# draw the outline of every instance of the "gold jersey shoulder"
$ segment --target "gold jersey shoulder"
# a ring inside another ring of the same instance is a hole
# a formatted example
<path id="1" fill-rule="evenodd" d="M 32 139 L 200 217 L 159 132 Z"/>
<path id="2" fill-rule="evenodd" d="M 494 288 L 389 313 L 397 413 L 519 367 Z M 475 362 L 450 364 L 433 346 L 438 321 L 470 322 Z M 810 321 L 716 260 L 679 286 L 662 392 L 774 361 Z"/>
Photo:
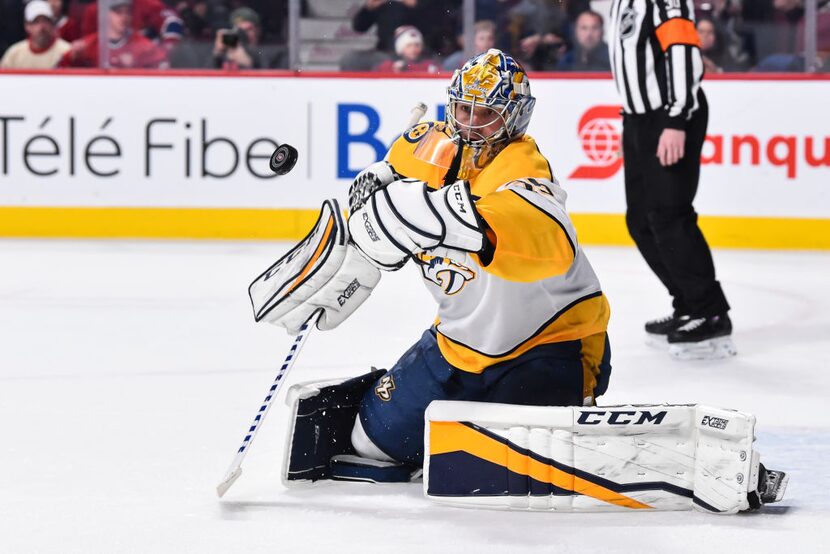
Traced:
<path id="1" fill-rule="evenodd" d="M 440 188 L 446 169 L 416 157 L 415 151 L 420 141 L 434 128 L 438 132 L 444 132 L 444 122 L 429 121 L 420 123 L 412 127 L 402 134 L 393 144 L 387 154 L 387 160 L 399 174 L 407 178 L 411 178 L 426 182 L 432 188 Z"/>
<path id="2" fill-rule="evenodd" d="M 526 135 L 507 145 L 478 175 L 469 180 L 473 194 L 480 196 L 492 193 L 503 184 L 523 178 L 538 178 L 553 179 L 550 166 L 546 158 L 541 154 L 533 137 Z M 417 179 L 425 182 L 432 188 L 441 188 L 446 169 L 414 156 L 420 141 L 433 129 L 437 132 L 444 132 L 446 125 L 442 122 L 429 121 L 420 123 L 409 129 L 394 142 L 387 155 L 387 160 L 401 176 Z"/>

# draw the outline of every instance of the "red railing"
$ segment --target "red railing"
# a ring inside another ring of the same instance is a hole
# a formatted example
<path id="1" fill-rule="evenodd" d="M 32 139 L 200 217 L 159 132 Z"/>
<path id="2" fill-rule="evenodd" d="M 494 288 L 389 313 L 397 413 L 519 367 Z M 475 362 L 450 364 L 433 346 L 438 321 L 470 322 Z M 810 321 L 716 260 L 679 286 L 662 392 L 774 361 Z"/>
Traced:
<path id="1" fill-rule="evenodd" d="M 134 69 L 67 69 L 56 70 L 22 70 L 8 69 L 0 70 L 0 75 L 98 76 L 187 77 L 205 77 L 222 78 L 233 77 L 256 78 L 319 78 L 342 79 L 432 79 L 447 80 L 451 72 L 433 73 L 330 72 L 275 70 L 228 71 L 220 70 L 188 69 L 158 70 Z M 786 73 L 722 73 L 720 74 L 707 74 L 704 80 L 749 81 L 830 81 L 830 74 Z M 611 73 L 545 72 L 529 72 L 530 79 L 556 80 L 583 80 L 587 79 L 611 80 Z"/>

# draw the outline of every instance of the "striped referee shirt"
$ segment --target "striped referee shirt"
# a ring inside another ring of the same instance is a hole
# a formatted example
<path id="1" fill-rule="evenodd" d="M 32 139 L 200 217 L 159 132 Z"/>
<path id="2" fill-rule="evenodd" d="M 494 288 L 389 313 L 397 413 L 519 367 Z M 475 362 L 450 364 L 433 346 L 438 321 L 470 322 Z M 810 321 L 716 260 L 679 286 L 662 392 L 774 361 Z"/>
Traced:
<path id="1" fill-rule="evenodd" d="M 641 114 L 664 109 L 666 116 L 665 127 L 685 130 L 686 123 L 698 108 L 697 94 L 704 71 L 699 41 L 694 22 L 693 0 L 612 0 L 609 46 L 613 73 L 618 92 L 622 95 L 625 113 Z"/>

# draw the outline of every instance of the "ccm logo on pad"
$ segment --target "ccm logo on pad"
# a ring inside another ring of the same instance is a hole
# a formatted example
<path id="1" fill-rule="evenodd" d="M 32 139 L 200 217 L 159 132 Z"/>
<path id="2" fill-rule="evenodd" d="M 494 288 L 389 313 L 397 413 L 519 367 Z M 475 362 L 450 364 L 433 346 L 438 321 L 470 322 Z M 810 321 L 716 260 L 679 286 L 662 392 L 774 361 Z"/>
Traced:
<path id="1" fill-rule="evenodd" d="M 454 185 L 453 195 L 456 201 L 458 209 L 460 213 L 467 213 L 465 206 L 465 198 L 459 185 Z"/>
<path id="2" fill-rule="evenodd" d="M 667 415 L 667 411 L 652 412 L 650 411 L 615 411 L 611 412 L 601 411 L 590 411 L 580 413 L 577 423 L 584 425 L 597 425 L 601 423 L 606 423 L 610 425 L 641 425 L 647 423 L 659 425 Z"/>

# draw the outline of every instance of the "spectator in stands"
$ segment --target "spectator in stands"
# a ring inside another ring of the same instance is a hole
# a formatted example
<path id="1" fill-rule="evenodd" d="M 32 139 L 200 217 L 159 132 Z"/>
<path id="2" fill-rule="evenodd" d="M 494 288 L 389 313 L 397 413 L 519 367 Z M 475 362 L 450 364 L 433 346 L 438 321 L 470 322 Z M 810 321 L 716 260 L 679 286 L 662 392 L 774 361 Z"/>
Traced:
<path id="1" fill-rule="evenodd" d="M 804 12 L 804 0 L 774 0 L 773 5 L 775 10 L 774 21 L 777 23 L 775 37 L 776 52 L 781 53 L 796 53 L 797 48 L 796 41 L 796 32 L 798 24 L 803 22 Z"/>
<path id="2" fill-rule="evenodd" d="M 711 73 L 722 73 L 724 70 L 720 59 L 723 54 L 722 40 L 719 36 L 714 21 L 708 17 L 704 16 L 698 18 L 696 24 L 696 28 L 700 43 L 700 48 L 704 67 L 706 72 Z"/>
<path id="3" fill-rule="evenodd" d="M 182 20 L 174 9 L 168 6 L 161 0 L 131 0 L 132 9 L 131 22 L 132 28 L 135 34 L 141 33 L 146 37 L 156 41 L 168 50 L 177 44 L 182 38 L 184 34 L 184 28 Z M 83 12 L 81 23 L 81 33 L 85 35 L 97 32 L 98 20 L 97 2 L 92 2 L 87 5 Z"/>
<path id="4" fill-rule="evenodd" d="M 435 73 L 440 69 L 433 60 L 423 56 L 424 43 L 422 34 L 418 29 L 412 26 L 402 26 L 395 32 L 395 50 L 397 57 L 383 62 L 377 66 L 376 71 L 400 73 L 405 72 L 424 72 Z"/>
<path id="5" fill-rule="evenodd" d="M 220 0 L 181 0 L 176 5 L 177 10 L 183 22 L 187 36 L 192 40 L 199 41 L 213 41 L 217 30 L 223 27 L 228 17 L 228 11 L 224 1 Z"/>
<path id="6" fill-rule="evenodd" d="M 231 29 L 219 29 L 216 34 L 212 59 L 213 68 L 230 70 L 243 69 L 247 70 L 254 69 L 279 68 L 287 67 L 287 52 L 285 46 L 277 44 L 263 45 L 261 21 L 258 13 L 251 8 L 243 6 L 234 10 L 230 15 Z"/>
<path id="7" fill-rule="evenodd" d="M 4 52 L 9 46 L 27 38 L 21 22 L 24 21 L 24 6 L 22 0 L 0 0 L 0 52 Z"/>
<path id="8" fill-rule="evenodd" d="M 495 47 L 496 35 L 496 27 L 494 21 L 485 20 L 475 22 L 473 29 L 474 35 L 474 54 L 477 55 Z M 451 71 L 461 68 L 468 58 L 463 50 L 464 38 L 463 33 L 459 38 L 458 42 L 462 49 L 457 51 L 446 58 L 442 65 L 444 70 Z"/>
<path id="9" fill-rule="evenodd" d="M 425 49 L 442 60 L 447 56 L 457 51 L 457 34 L 462 25 L 462 0 L 419 0 L 417 6 L 416 21 L 412 24 L 418 28 L 424 36 Z M 475 14 L 476 20 L 489 19 L 481 13 L 481 0 L 475 0 Z"/>
<path id="10" fill-rule="evenodd" d="M 81 22 L 84 16 L 84 12 L 90 4 L 89 0 L 49 0 L 56 15 L 56 25 L 60 37 L 70 43 L 82 38 L 84 34 L 81 29 Z M 92 29 L 88 34 L 92 33 L 96 29 Z M 59 10 L 56 5 L 60 5 Z"/>
<path id="11" fill-rule="evenodd" d="M 521 59 L 531 67 L 538 70 L 555 70 L 559 60 L 565 52 L 571 40 L 573 23 L 581 12 L 590 11 L 590 2 L 586 0 L 526 0 L 511 11 L 521 18 L 521 26 L 519 48 Z"/>
<path id="12" fill-rule="evenodd" d="M 794 29 L 793 52 L 783 52 L 771 54 L 765 58 L 755 67 L 755 71 L 766 72 L 804 72 L 807 66 L 804 56 L 805 40 L 804 20 L 802 15 Z M 817 58 L 810 66 L 815 65 L 818 71 L 827 72 L 830 61 L 830 3 L 819 3 L 820 8 L 817 14 Z M 779 5 L 777 0 L 775 6 Z"/>
<path id="13" fill-rule="evenodd" d="M 255 11 L 260 18 L 260 44 L 286 45 L 288 33 L 288 8 L 289 0 L 213 0 L 228 5 L 230 11 L 240 7 L 248 7 Z M 300 17 L 310 17 L 310 8 L 307 0 L 300 0 Z M 348 4 L 355 3 L 351 0 Z"/>
<path id="14" fill-rule="evenodd" d="M 711 0 L 705 1 L 695 0 L 697 21 L 708 18 L 714 26 L 715 40 L 725 59 L 716 64 L 725 71 L 738 71 L 745 70 L 753 64 L 753 55 L 754 50 L 752 33 L 743 20 L 743 0 Z"/>
<path id="15" fill-rule="evenodd" d="M 214 67 L 224 69 L 259 69 L 268 67 L 268 63 L 260 56 L 259 44 L 261 33 L 261 21 L 258 14 L 249 7 L 239 7 L 230 14 L 231 29 L 219 29 L 216 34 L 213 55 Z"/>
<path id="16" fill-rule="evenodd" d="M 54 15 L 55 26 L 58 36 L 68 42 L 71 42 L 80 37 L 80 31 L 77 19 L 73 19 L 69 17 L 65 9 L 64 0 L 47 0 L 50 6 Z"/>
<path id="17" fill-rule="evenodd" d="M 782 66 L 785 60 L 793 60 L 796 52 L 795 41 L 796 28 L 804 13 L 803 0 L 753 0 L 743 2 L 743 13 L 751 29 L 754 60 L 761 65 L 758 69 L 779 71 L 788 70 Z M 770 60 L 766 59 L 774 55 L 778 55 Z"/>
<path id="18" fill-rule="evenodd" d="M 168 67 L 167 51 L 163 48 L 134 30 L 133 25 L 133 0 L 105 0 L 108 11 L 108 20 L 107 31 L 109 67 L 116 68 L 130 68 L 163 69 Z M 99 67 L 99 33 L 95 32 L 74 42 L 59 63 L 59 67 Z"/>
<path id="19" fill-rule="evenodd" d="M 377 50 L 389 53 L 395 52 L 395 32 L 399 27 L 407 25 L 416 26 L 419 19 L 418 0 L 367 0 L 364 4 L 355 14 L 352 20 L 352 26 L 355 31 L 362 33 L 368 31 L 373 25 L 377 25 Z"/>
<path id="20" fill-rule="evenodd" d="M 819 10 L 817 14 L 817 71 L 823 73 L 830 73 L 830 0 L 826 0 L 823 4 L 819 3 Z M 799 30 L 797 41 L 800 44 L 804 44 L 804 28 L 803 23 Z"/>
<path id="21" fill-rule="evenodd" d="M 732 57 L 730 52 L 725 45 L 726 41 L 724 33 L 719 24 L 712 18 L 704 15 L 698 18 L 696 24 L 697 33 L 700 40 L 700 48 L 704 66 L 706 71 L 712 73 L 721 73 L 725 71 L 736 71 L 742 68 Z"/>
<path id="22" fill-rule="evenodd" d="M 564 38 L 565 32 L 550 32 L 542 34 L 535 34 L 525 37 L 521 42 L 521 58 L 530 68 L 541 71 L 549 71 L 555 69 L 559 60 L 567 50 L 567 43 Z"/>
<path id="23" fill-rule="evenodd" d="M 603 20 L 601 15 L 589 9 L 578 16 L 575 23 L 574 34 L 574 47 L 566 52 L 558 62 L 557 69 L 561 71 L 580 71 L 584 72 L 601 71 L 610 71 L 610 64 L 608 46 L 603 40 Z"/>
<path id="24" fill-rule="evenodd" d="M 4 68 L 27 69 L 50 69 L 56 66 L 66 51 L 70 49 L 70 44 L 61 39 L 57 35 L 53 10 L 45 0 L 32 0 L 25 6 L 24 15 L 24 27 L 28 38 L 13 45 L 8 48 L 0 61 L 0 67 Z"/>

